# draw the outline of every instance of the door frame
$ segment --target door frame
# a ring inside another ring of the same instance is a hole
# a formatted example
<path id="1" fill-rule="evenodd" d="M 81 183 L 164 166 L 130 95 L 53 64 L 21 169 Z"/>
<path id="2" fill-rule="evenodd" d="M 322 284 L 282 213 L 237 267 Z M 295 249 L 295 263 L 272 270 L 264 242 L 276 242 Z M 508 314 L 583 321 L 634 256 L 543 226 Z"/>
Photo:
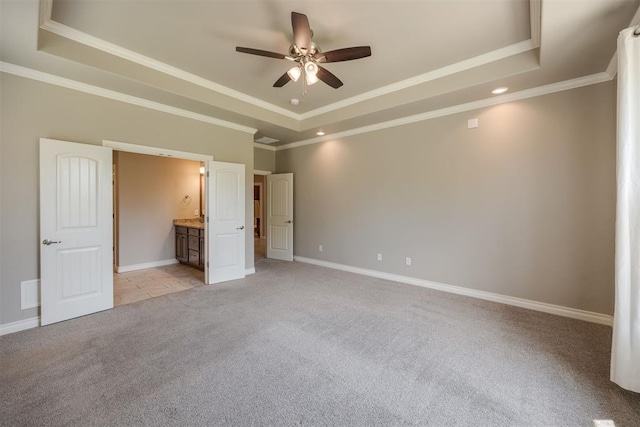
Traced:
<path id="1" fill-rule="evenodd" d="M 263 183 L 258 182 L 258 183 L 254 182 L 254 198 L 255 196 L 255 190 L 257 186 L 258 188 L 260 213 L 260 223 L 258 228 L 259 238 L 264 240 L 264 223 L 263 218 L 264 206 L 263 197 L 264 199 Z M 255 208 L 254 211 L 254 223 L 256 218 L 255 215 Z M 255 198 L 254 203 L 255 205 Z M 254 237 L 255 239 L 255 232 Z"/>
<path id="2" fill-rule="evenodd" d="M 261 207 L 262 213 L 260 228 L 260 239 L 262 240 L 267 238 L 266 215 L 266 202 L 265 198 L 266 186 L 266 176 L 274 173 L 275 172 L 260 170 L 255 170 L 254 168 L 253 173 L 254 175 L 263 176 L 265 177 L 264 182 L 261 188 Z M 256 185 L 256 183 L 253 184 Z"/>
<path id="3" fill-rule="evenodd" d="M 102 146 L 109 147 L 116 151 L 121 151 L 139 154 L 143 154 L 164 157 L 205 162 L 205 167 L 207 161 L 213 161 L 215 156 L 196 153 L 181 151 L 141 145 L 108 140 L 102 140 Z"/>

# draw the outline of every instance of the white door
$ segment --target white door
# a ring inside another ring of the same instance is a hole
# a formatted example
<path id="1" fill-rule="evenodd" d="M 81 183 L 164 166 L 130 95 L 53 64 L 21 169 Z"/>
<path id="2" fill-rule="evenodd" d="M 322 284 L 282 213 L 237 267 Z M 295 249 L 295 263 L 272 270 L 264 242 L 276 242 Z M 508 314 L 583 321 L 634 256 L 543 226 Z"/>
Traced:
<path id="1" fill-rule="evenodd" d="M 40 256 L 41 278 L 41 324 L 45 325 L 113 308 L 112 241 L 112 148 L 45 139 L 40 139 Z"/>
<path id="2" fill-rule="evenodd" d="M 206 258 L 209 264 L 205 266 L 205 282 L 209 284 L 238 279 L 245 277 L 245 241 L 246 225 L 245 196 L 246 192 L 245 183 L 245 164 L 238 164 L 210 161 L 208 165 L 207 190 L 207 228 L 205 245 L 207 249 Z"/>
<path id="3" fill-rule="evenodd" d="M 267 258 L 270 258 L 289 261 L 293 260 L 293 173 L 287 173 L 285 174 L 275 174 L 267 175 Z"/>

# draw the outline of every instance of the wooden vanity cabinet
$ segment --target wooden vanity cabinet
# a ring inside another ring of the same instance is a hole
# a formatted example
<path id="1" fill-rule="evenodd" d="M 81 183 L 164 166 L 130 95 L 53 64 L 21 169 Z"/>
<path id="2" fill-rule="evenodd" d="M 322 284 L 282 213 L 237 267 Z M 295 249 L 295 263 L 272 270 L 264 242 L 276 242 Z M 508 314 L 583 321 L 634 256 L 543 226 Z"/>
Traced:
<path id="1" fill-rule="evenodd" d="M 196 228 L 177 226 L 175 227 L 176 245 L 176 259 L 181 263 L 187 264 L 204 270 L 204 230 Z"/>
<path id="2" fill-rule="evenodd" d="M 186 227 L 182 227 L 176 226 L 175 229 L 176 244 L 175 248 L 176 254 L 176 258 L 179 262 L 183 263 L 187 263 L 189 258 L 188 245 L 188 233 Z"/>

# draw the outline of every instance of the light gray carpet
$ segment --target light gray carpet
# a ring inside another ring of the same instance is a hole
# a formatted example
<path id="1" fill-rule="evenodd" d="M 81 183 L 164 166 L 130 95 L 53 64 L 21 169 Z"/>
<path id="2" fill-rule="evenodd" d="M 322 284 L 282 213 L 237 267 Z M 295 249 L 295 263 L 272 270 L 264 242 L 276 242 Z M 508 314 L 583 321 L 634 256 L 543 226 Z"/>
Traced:
<path id="1" fill-rule="evenodd" d="M 0 425 L 369 425 L 590 426 L 593 419 L 613 419 L 617 426 L 640 426 L 640 395 L 624 391 L 608 381 L 611 328 L 410 286 L 308 265 L 260 259 L 257 266 L 258 273 L 240 281 L 194 289 L 128 305 L 70 321 L 0 337 Z"/>

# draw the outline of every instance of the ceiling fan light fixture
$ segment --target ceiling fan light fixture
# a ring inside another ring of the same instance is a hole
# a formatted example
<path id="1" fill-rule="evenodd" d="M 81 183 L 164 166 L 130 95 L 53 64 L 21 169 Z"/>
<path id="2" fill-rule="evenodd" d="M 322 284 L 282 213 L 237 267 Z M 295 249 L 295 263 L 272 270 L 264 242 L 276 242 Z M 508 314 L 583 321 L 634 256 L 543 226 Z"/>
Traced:
<path id="1" fill-rule="evenodd" d="M 291 79 L 292 80 L 295 82 L 297 82 L 299 78 L 302 73 L 301 67 L 297 66 L 295 66 L 293 67 L 287 71 L 287 73 Z"/>
<path id="2" fill-rule="evenodd" d="M 312 85 L 318 82 L 319 80 L 316 74 L 311 74 L 307 73 L 306 76 L 306 81 L 307 85 Z"/>
<path id="3" fill-rule="evenodd" d="M 304 67 L 306 80 L 307 85 L 311 85 L 317 83 L 319 80 L 317 76 L 318 68 L 317 64 L 316 63 L 311 61 L 308 61 L 304 63 Z"/>
<path id="4" fill-rule="evenodd" d="M 304 64 L 305 69 L 305 73 L 308 75 L 316 75 L 318 71 L 318 66 L 313 62 L 311 61 L 309 61 Z"/>
<path id="5" fill-rule="evenodd" d="M 337 89 L 343 86 L 343 82 L 336 76 L 328 70 L 316 64 L 349 61 L 371 56 L 371 46 L 356 46 L 324 52 L 312 41 L 313 33 L 306 15 L 298 12 L 291 12 L 291 20 L 293 32 L 293 43 L 290 45 L 288 55 L 259 49 L 237 46 L 236 51 L 242 53 L 277 59 L 288 60 L 294 62 L 295 66 L 289 69 L 276 80 L 273 86 L 279 88 L 291 81 L 298 81 L 303 72 L 305 74 L 303 95 L 306 95 L 306 86 L 314 84 L 321 80 L 332 88 Z"/>

